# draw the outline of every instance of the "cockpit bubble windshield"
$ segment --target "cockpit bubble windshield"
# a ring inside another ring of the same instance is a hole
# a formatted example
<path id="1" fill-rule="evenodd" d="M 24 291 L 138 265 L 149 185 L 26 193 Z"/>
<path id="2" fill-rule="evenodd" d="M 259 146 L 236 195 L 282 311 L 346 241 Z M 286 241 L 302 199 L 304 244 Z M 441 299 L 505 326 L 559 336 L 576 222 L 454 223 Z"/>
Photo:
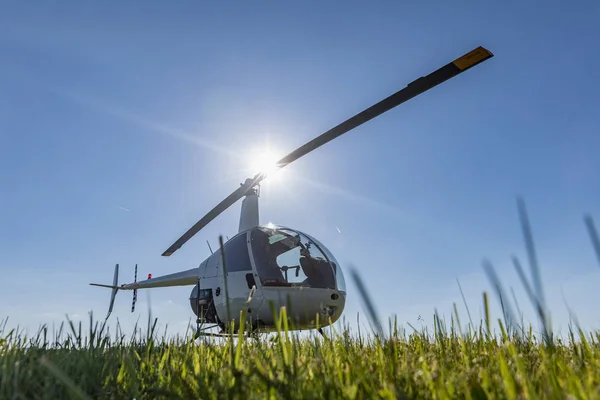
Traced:
<path id="1" fill-rule="evenodd" d="M 273 286 L 323 288 L 336 289 L 336 282 L 335 269 L 317 244 L 308 236 L 299 232 L 286 228 L 268 225 L 255 228 L 251 234 L 251 240 L 252 250 L 258 274 L 263 286 Z"/>
<path id="2" fill-rule="evenodd" d="M 325 254 L 325 255 L 332 266 L 335 274 L 337 287 L 338 291 L 346 292 L 346 285 L 344 275 L 339 263 L 332 254 L 327 247 L 326 247 L 319 241 L 315 238 L 309 235 L 307 235 Z"/>

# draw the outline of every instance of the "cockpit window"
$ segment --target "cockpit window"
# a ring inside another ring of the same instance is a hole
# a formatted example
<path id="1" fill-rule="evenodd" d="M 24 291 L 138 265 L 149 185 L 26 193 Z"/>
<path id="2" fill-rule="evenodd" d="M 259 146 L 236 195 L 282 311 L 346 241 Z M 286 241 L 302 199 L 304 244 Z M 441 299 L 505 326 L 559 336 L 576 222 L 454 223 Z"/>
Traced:
<path id="1" fill-rule="evenodd" d="M 336 280 L 334 272 L 327 258 L 310 238 L 303 234 L 286 228 L 272 227 L 258 227 L 252 231 L 251 244 L 257 270 L 263 286 L 297 286 L 317 288 L 336 288 Z"/>
<path id="2" fill-rule="evenodd" d="M 331 264 L 335 273 L 337 288 L 340 291 L 346 292 L 346 285 L 344 276 L 342 270 L 339 266 L 340 265 L 331 252 L 322 243 L 312 236 L 306 235 L 314 242 L 325 255 L 328 260 Z"/>
<path id="3" fill-rule="evenodd" d="M 245 233 L 231 239 L 231 240 L 224 244 L 224 249 L 227 272 L 251 271 L 252 269 L 248 252 L 247 241 L 247 236 Z M 219 248 L 218 252 L 220 252 Z"/>

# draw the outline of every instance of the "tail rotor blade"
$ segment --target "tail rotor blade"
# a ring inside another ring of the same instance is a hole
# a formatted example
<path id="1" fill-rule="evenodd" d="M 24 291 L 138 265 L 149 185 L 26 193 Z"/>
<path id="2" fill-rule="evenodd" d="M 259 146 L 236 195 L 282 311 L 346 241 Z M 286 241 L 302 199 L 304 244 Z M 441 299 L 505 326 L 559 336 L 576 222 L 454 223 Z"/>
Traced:
<path id="1" fill-rule="evenodd" d="M 137 299 L 137 289 L 134 289 L 133 292 L 132 308 L 131 310 L 132 314 L 134 312 Z M 137 283 L 137 271 L 138 267 L 136 263 L 135 267 L 134 278 L 134 283 Z"/>

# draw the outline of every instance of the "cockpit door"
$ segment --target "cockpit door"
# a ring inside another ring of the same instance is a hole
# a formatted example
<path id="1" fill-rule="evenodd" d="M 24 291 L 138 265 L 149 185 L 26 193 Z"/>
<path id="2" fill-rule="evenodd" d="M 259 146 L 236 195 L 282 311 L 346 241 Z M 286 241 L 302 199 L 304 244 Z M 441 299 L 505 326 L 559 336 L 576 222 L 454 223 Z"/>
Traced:
<path id="1" fill-rule="evenodd" d="M 226 263 L 227 275 L 223 276 L 221 261 L 219 262 L 218 281 L 221 288 L 221 292 L 217 299 L 216 304 L 219 314 L 224 316 L 226 311 L 225 284 L 225 277 L 227 281 L 227 289 L 229 297 L 229 308 L 232 317 L 239 318 L 240 312 L 243 308 L 248 308 L 248 320 L 252 319 L 257 312 L 262 302 L 262 298 L 258 286 L 253 292 L 252 289 L 258 279 L 249 255 L 248 233 L 244 232 L 224 244 L 223 249 Z M 222 256 L 220 250 L 214 254 L 219 253 L 219 257 Z"/>

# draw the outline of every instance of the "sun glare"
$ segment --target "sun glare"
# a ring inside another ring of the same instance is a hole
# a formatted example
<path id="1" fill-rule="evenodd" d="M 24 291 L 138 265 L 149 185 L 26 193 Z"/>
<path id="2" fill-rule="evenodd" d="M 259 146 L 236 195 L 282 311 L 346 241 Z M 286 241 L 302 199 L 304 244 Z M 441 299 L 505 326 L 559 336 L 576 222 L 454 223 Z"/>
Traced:
<path id="1" fill-rule="evenodd" d="M 250 163 L 250 167 L 253 173 L 264 172 L 270 180 L 274 178 L 279 179 L 283 171 L 282 169 L 277 170 L 276 165 L 277 161 L 282 158 L 279 155 L 269 150 L 263 150 L 261 151 L 256 151 L 252 152 Z"/>

